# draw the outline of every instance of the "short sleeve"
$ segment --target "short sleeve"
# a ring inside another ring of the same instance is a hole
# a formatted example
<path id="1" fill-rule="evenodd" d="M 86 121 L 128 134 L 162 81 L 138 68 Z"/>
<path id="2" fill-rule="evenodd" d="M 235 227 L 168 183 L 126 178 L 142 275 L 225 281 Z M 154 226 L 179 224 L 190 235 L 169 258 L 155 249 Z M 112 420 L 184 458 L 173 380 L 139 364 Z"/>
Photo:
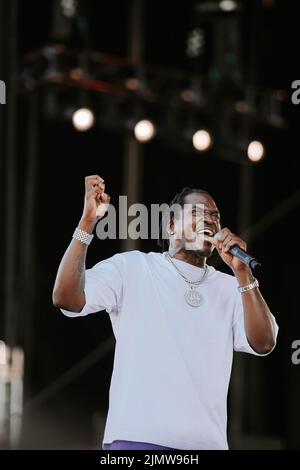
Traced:
<path id="1" fill-rule="evenodd" d="M 257 353 L 250 345 L 247 339 L 244 323 L 244 318 L 243 305 L 241 297 L 241 293 L 237 292 L 237 298 L 235 306 L 234 317 L 233 330 L 234 346 L 234 350 L 240 352 L 244 352 L 252 354 L 259 356 L 266 356 L 272 352 L 276 345 L 276 341 L 279 328 L 276 322 L 274 315 L 272 317 L 275 335 L 275 344 L 273 348 L 268 352 L 264 354 Z"/>
<path id="2" fill-rule="evenodd" d="M 117 313 L 121 308 L 123 288 L 122 261 L 122 254 L 117 254 L 112 257 L 98 263 L 93 268 L 85 270 L 85 291 L 86 304 L 80 312 L 72 312 L 67 310 L 61 309 L 63 314 L 69 317 L 85 316 L 92 313 L 105 310 L 109 313 Z"/>

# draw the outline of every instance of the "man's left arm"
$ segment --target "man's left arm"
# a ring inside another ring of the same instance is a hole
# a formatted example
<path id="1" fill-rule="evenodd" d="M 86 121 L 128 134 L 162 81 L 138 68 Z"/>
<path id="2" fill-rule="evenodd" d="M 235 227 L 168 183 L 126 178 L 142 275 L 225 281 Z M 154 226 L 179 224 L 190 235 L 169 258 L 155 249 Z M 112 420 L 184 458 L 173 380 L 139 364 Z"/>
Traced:
<path id="1" fill-rule="evenodd" d="M 246 335 L 250 346 L 258 353 L 265 354 L 272 350 L 276 343 L 275 328 L 270 310 L 261 293 L 258 287 L 241 293 L 244 315 L 244 323 Z M 240 269 L 233 271 L 240 287 L 250 285 L 254 280 L 251 271 L 252 270 L 245 265 Z"/>
<path id="2" fill-rule="evenodd" d="M 260 354 L 266 354 L 272 350 L 276 343 L 276 336 L 275 325 L 273 321 L 272 315 L 263 297 L 260 292 L 258 286 L 249 290 L 241 293 L 244 313 L 244 326 L 248 342 L 254 351 Z M 230 266 L 237 280 L 240 287 L 244 287 L 253 283 L 254 279 L 250 268 L 237 258 L 231 254 L 229 250 L 232 246 L 236 245 L 244 250 L 248 249 L 245 241 L 241 239 L 234 234 L 227 228 L 222 228 L 217 238 L 207 237 L 216 248 L 223 261 Z"/>

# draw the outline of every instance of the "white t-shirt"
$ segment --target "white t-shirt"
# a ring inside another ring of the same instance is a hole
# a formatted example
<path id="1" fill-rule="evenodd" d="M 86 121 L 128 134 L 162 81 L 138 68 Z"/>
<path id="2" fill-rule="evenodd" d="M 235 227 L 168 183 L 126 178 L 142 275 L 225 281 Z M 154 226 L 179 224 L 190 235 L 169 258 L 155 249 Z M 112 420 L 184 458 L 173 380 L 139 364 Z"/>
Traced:
<path id="1" fill-rule="evenodd" d="M 109 406 L 103 442 L 110 443 L 115 440 L 126 440 L 152 443 L 177 449 L 195 450 L 228 449 L 226 432 L 227 416 L 227 394 L 232 364 L 233 350 L 259 355 L 250 347 L 245 334 L 241 295 L 238 291 L 236 278 L 209 267 L 206 278 L 198 288 L 205 301 L 199 308 L 188 305 L 183 295 L 189 287 L 164 254 L 151 252 L 147 254 L 137 250 L 115 255 L 97 264 L 91 269 L 86 270 L 86 283 L 85 288 L 86 304 L 80 314 L 62 310 L 65 315 L 74 317 L 105 310 L 109 313 L 116 342 L 113 370 L 109 395 Z M 173 259 L 177 266 L 188 279 L 195 280 L 201 277 L 204 270 L 182 261 Z M 273 316 L 277 336 L 278 327 Z"/>

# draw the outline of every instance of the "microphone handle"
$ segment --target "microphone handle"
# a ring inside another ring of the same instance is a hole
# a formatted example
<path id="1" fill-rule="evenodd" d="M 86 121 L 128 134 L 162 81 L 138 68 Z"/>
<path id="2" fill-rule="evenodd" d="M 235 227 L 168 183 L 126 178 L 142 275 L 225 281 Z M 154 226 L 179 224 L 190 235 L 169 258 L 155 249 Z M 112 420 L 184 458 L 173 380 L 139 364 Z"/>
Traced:
<path id="1" fill-rule="evenodd" d="M 234 245 L 229 251 L 232 255 L 237 257 L 238 258 L 244 263 L 253 269 L 258 269 L 262 266 L 261 265 L 254 257 L 250 255 L 245 251 L 236 245 Z"/>

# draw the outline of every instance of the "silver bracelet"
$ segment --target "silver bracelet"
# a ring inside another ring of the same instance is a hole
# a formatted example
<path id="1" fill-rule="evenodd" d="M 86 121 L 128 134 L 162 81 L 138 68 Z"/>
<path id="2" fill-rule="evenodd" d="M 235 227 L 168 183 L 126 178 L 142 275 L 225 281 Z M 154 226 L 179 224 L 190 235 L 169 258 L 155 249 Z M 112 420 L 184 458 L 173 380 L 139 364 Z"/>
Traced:
<path id="1" fill-rule="evenodd" d="M 82 230 L 78 227 L 77 227 L 74 232 L 72 238 L 76 239 L 85 244 L 88 245 L 90 244 L 94 236 L 93 234 L 89 234 L 89 233 Z"/>
<path id="2" fill-rule="evenodd" d="M 240 293 L 246 292 L 253 289 L 259 287 L 258 279 L 254 278 L 254 281 L 251 283 L 245 286 L 238 286 L 238 289 Z"/>

